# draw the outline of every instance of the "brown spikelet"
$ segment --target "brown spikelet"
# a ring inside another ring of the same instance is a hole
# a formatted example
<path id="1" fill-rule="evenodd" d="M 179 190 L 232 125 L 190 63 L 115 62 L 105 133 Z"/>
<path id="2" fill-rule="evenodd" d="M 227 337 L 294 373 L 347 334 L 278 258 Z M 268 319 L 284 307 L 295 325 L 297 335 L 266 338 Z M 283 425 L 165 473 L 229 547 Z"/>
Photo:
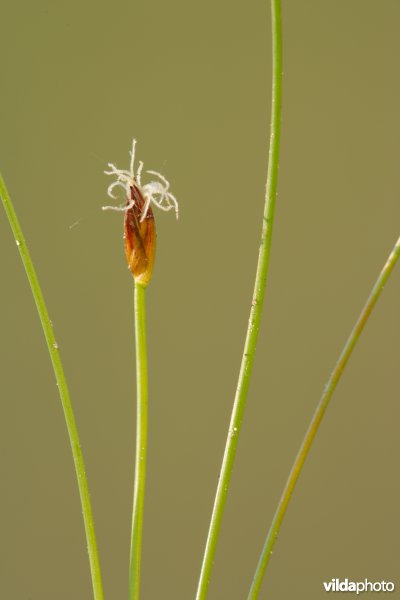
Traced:
<path id="1" fill-rule="evenodd" d="M 135 204 L 125 212 L 125 229 L 124 233 L 125 245 L 125 253 L 129 268 L 137 282 L 144 286 L 148 284 L 151 278 L 154 264 L 156 244 L 156 234 L 154 217 L 151 206 L 149 206 L 145 218 L 141 221 L 143 210 L 145 203 L 142 193 L 136 184 L 132 183 L 130 187 L 131 195 L 131 200 Z"/>

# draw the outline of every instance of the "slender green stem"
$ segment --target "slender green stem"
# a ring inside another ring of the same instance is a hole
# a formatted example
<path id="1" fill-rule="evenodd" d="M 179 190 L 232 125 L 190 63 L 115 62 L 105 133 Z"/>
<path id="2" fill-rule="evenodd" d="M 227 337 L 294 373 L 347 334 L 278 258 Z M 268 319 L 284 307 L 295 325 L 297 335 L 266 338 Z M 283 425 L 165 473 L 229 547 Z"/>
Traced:
<path id="1" fill-rule="evenodd" d="M 369 317 L 400 255 L 400 237 L 396 243 L 379 276 L 356 323 L 347 340 L 336 364 L 324 389 L 323 393 L 314 413 L 293 465 L 273 518 L 256 570 L 247 600 L 256 600 L 258 596 L 263 577 L 282 523 L 285 513 L 301 471 L 330 400 L 339 380 Z"/>
<path id="2" fill-rule="evenodd" d="M 270 253 L 278 177 L 281 119 L 282 77 L 282 44 L 281 21 L 281 0 L 271 0 L 272 24 L 273 71 L 272 80 L 272 107 L 269 158 L 261 241 L 253 297 L 239 376 L 219 480 L 214 503 L 196 596 L 196 600 L 205 600 L 206 597 L 225 505 L 236 453 L 237 445 L 243 417 L 254 359 L 256 344 L 258 336 L 270 257 Z"/>
<path id="3" fill-rule="evenodd" d="M 34 298 L 54 370 L 67 428 L 75 467 L 79 490 L 87 543 L 92 581 L 94 600 L 103 600 L 103 591 L 94 524 L 88 486 L 79 438 L 68 389 L 62 365 L 58 348 L 45 302 L 37 276 L 16 214 L 5 184 L 0 174 L 0 195 L 18 248 Z"/>
<path id="4" fill-rule="evenodd" d="M 133 505 L 129 580 L 129 600 L 139 600 L 140 594 L 140 575 L 143 521 L 146 469 L 147 443 L 147 411 L 148 387 L 146 336 L 145 291 L 144 286 L 139 283 L 135 282 L 135 320 L 136 354 L 137 400 L 136 435 L 136 448 Z"/>

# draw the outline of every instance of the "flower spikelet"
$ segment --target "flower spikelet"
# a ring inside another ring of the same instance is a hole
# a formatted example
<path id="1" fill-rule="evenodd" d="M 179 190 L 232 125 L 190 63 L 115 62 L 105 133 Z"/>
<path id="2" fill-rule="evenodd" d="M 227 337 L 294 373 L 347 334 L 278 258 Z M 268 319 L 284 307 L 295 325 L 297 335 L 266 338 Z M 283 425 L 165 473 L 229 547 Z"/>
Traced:
<path id="1" fill-rule="evenodd" d="M 104 172 L 117 178 L 108 188 L 108 195 L 114 199 L 113 190 L 118 186 L 124 189 L 126 196 L 126 203 L 122 206 L 105 206 L 102 210 L 112 210 L 123 211 L 125 215 L 124 234 L 126 259 L 135 281 L 145 286 L 149 283 L 153 269 L 156 245 L 156 232 L 152 204 L 165 211 L 174 210 L 178 218 L 178 204 L 176 199 L 169 190 L 169 183 L 164 176 L 155 171 L 147 171 L 147 173 L 158 176 L 158 180 L 150 182 L 142 186 L 141 177 L 144 163 L 140 161 L 136 172 L 134 168 L 136 140 L 133 140 L 130 167 L 129 171 L 118 169 L 113 163 L 109 163 L 110 170 Z"/>

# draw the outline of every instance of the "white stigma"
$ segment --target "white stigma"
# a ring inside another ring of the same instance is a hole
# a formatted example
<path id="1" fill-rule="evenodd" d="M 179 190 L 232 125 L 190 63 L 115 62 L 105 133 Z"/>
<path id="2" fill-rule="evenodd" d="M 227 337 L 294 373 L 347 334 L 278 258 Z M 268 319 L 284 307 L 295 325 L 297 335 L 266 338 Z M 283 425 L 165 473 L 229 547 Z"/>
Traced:
<path id="1" fill-rule="evenodd" d="M 131 158 L 129 171 L 127 170 L 118 169 L 113 163 L 108 163 L 109 170 L 103 172 L 108 175 L 113 175 L 117 178 L 108 186 L 107 192 L 108 196 L 115 200 L 116 196 L 112 192 L 117 187 L 122 187 L 129 201 L 128 205 L 112 206 L 103 206 L 102 210 L 112 210 L 125 212 L 134 206 L 134 200 L 130 200 L 131 194 L 131 187 L 135 186 L 139 188 L 145 201 L 141 218 L 141 222 L 145 219 L 151 203 L 163 211 L 175 210 L 177 219 L 179 215 L 179 209 L 177 200 L 173 194 L 169 191 L 169 183 L 165 177 L 158 172 L 149 170 L 146 173 L 157 176 L 158 180 L 147 183 L 142 186 L 141 177 L 144 163 L 140 160 L 135 174 L 135 156 L 136 140 L 133 138 L 132 147 L 130 154 Z"/>

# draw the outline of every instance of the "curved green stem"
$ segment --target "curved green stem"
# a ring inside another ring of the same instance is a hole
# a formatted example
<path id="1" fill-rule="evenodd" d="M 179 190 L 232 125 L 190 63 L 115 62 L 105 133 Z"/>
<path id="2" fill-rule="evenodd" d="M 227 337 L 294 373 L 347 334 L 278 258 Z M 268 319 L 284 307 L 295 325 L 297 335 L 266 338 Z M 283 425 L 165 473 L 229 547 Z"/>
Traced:
<path id="1" fill-rule="evenodd" d="M 143 521 L 146 469 L 147 443 L 147 410 L 148 388 L 146 334 L 145 295 L 145 287 L 139 283 L 135 282 L 135 323 L 136 357 L 137 397 L 136 442 L 135 468 L 133 502 L 132 524 L 129 577 L 129 600 L 139 600 L 140 592 L 140 575 Z"/>
<path id="2" fill-rule="evenodd" d="M 400 255 L 400 238 L 399 238 L 380 274 L 354 327 L 348 338 L 336 364 L 325 387 L 293 465 L 279 502 L 262 551 L 248 596 L 248 600 L 256 600 L 258 596 L 265 571 L 267 566 L 287 508 L 299 476 L 323 417 L 333 393 L 366 323 Z"/>
<path id="3" fill-rule="evenodd" d="M 269 263 L 274 213 L 277 189 L 280 141 L 282 85 L 282 44 L 281 21 L 281 0 L 271 0 L 272 24 L 273 71 L 272 78 L 272 107 L 268 170 L 266 185 L 266 191 L 261 240 L 254 291 L 245 343 L 237 387 L 217 490 L 212 513 L 197 591 L 196 600 L 205 600 L 207 592 L 229 486 L 235 458 L 237 445 L 243 417 L 253 364 L 260 323 Z"/>
<path id="4" fill-rule="evenodd" d="M 79 438 L 68 389 L 55 337 L 43 295 L 40 286 L 18 219 L 3 179 L 0 174 L 0 194 L 26 273 L 36 305 L 53 367 L 56 379 L 67 428 L 74 462 L 80 496 L 89 557 L 94 599 L 103 600 L 103 591 L 94 524 L 88 486 Z"/>

